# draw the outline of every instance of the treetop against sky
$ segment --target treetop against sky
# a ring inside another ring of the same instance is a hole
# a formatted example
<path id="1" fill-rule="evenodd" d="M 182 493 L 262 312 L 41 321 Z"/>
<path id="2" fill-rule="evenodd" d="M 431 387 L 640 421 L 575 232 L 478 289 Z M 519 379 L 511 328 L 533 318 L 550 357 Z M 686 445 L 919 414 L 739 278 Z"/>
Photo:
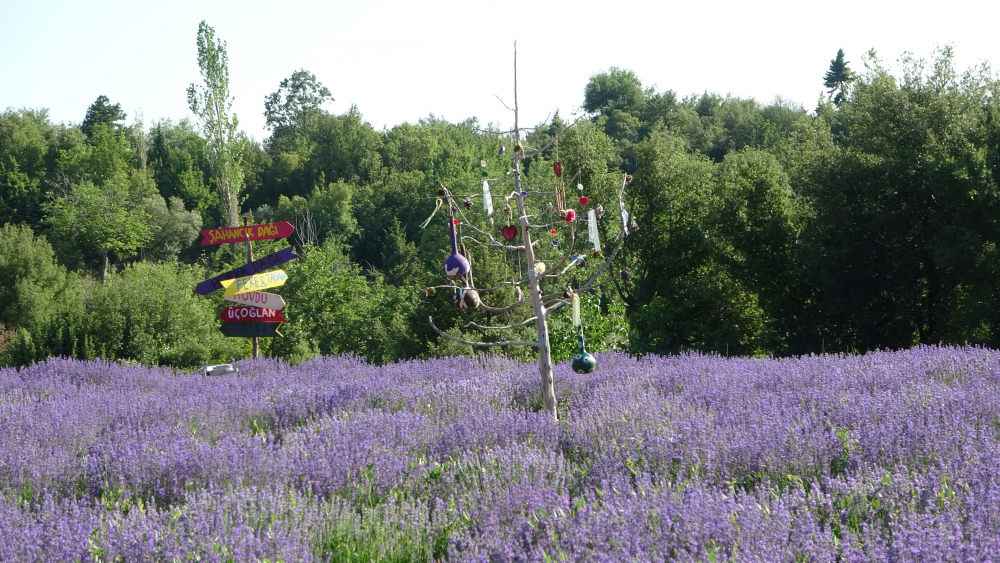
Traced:
<path id="1" fill-rule="evenodd" d="M 137 5 L 116 1 L 93 4 L 59 0 L 41 3 L 7 3 L 0 5 L 0 51 L 5 55 L 0 80 L 0 107 L 49 107 L 53 121 L 81 121 L 90 102 L 104 94 L 134 117 L 140 108 L 146 119 L 192 117 L 186 103 L 185 87 L 199 80 L 195 36 L 203 18 L 228 45 L 234 107 L 242 129 L 258 139 L 265 137 L 263 106 L 265 96 L 294 71 L 305 67 L 329 87 L 335 99 L 326 109 L 339 114 L 356 105 L 377 129 L 434 114 L 456 122 L 474 116 L 483 123 L 512 121 L 510 113 L 493 97 L 512 98 L 512 43 L 518 40 L 521 123 L 538 123 L 556 109 L 568 114 L 581 104 L 583 88 L 591 74 L 615 66 L 634 70 L 647 86 L 674 90 L 681 96 L 706 91 L 770 101 L 777 95 L 811 109 L 823 91 L 823 74 L 840 47 L 857 70 L 863 54 L 874 47 L 883 61 L 894 61 L 906 50 L 928 58 L 935 47 L 953 43 L 959 69 L 1000 58 L 1000 45 L 994 41 L 991 25 L 1000 13 L 1000 7 L 970 0 L 951 1 L 947 10 L 900 9 L 898 2 L 847 0 L 836 5 L 775 0 L 752 2 L 724 1 L 711 5 L 627 1 L 615 3 L 554 1 L 532 6 L 531 11 L 511 10 L 494 4 L 447 1 L 432 4 L 387 0 L 368 2 L 196 2 L 191 0 Z"/>

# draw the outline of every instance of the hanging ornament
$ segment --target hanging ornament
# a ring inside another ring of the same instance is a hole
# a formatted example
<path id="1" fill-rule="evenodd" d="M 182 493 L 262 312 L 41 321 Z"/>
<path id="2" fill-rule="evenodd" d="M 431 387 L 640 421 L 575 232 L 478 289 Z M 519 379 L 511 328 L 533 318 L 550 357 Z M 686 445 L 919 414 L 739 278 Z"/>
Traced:
<path id="1" fill-rule="evenodd" d="M 554 240 L 556 239 L 552 240 L 552 246 L 554 247 L 558 247 L 559 245 L 558 240 Z"/>
<path id="2" fill-rule="evenodd" d="M 588 374 L 592 372 L 596 369 L 596 359 L 590 353 L 586 352 L 582 324 L 580 324 L 578 330 L 579 354 L 572 359 L 571 365 L 573 372 L 580 374 Z"/>
<path id="3" fill-rule="evenodd" d="M 588 212 L 588 229 L 589 241 L 593 244 L 595 252 L 600 252 L 601 250 L 597 222 L 597 213 L 595 209 L 590 209 Z"/>
<path id="4" fill-rule="evenodd" d="M 534 269 L 535 267 L 536 274 L 540 275 L 544 273 L 546 270 L 546 266 L 544 262 L 540 261 L 536 261 L 535 265 Z"/>
<path id="5" fill-rule="evenodd" d="M 582 268 L 586 266 L 586 259 L 583 255 L 577 254 L 573 254 L 571 261 L 576 263 L 578 267 Z"/>
<path id="6" fill-rule="evenodd" d="M 626 281 L 628 280 L 630 275 L 628 270 L 629 269 L 626 268 L 622 269 L 620 273 L 620 277 L 621 279 Z"/>
<path id="7" fill-rule="evenodd" d="M 484 209 L 489 217 L 493 214 L 493 209 L 492 198 L 488 181 L 485 178 L 482 183 L 484 203 Z"/>
<path id="8" fill-rule="evenodd" d="M 576 213 L 574 209 L 570 209 L 565 211 L 565 220 L 566 222 L 570 222 L 574 221 L 576 217 Z"/>
<path id="9" fill-rule="evenodd" d="M 480 305 L 481 301 L 477 291 L 470 288 L 461 288 L 453 293 L 453 306 L 457 309 L 475 309 Z"/>
<path id="10" fill-rule="evenodd" d="M 589 203 L 589 199 L 585 196 L 581 196 L 578 201 L 581 206 L 585 206 Z"/>
<path id="11" fill-rule="evenodd" d="M 574 327 L 580 327 L 581 323 L 580 299 L 578 294 L 574 293 L 571 298 L 572 306 L 572 323 Z"/>
<path id="12" fill-rule="evenodd" d="M 526 197 L 528 194 L 528 192 L 523 190 L 520 193 L 520 194 L 522 197 Z"/>
<path id="13" fill-rule="evenodd" d="M 517 228 L 513 225 L 508 225 L 501 228 L 501 233 L 504 238 L 509 242 L 513 241 L 517 235 Z"/>
<path id="14" fill-rule="evenodd" d="M 550 230 L 550 234 L 555 235 L 557 234 L 557 230 L 553 228 L 553 229 Z"/>
<path id="15" fill-rule="evenodd" d="M 554 162 L 553 166 L 554 172 L 557 178 L 561 178 L 562 176 L 562 166 L 561 162 L 556 161 L 558 162 Z"/>
<path id="16" fill-rule="evenodd" d="M 465 276 L 470 272 L 471 268 L 470 263 L 467 258 L 463 256 L 458 252 L 457 239 L 457 230 L 456 226 L 458 221 L 454 219 L 454 207 L 451 211 L 450 239 L 451 238 L 452 253 L 446 260 L 444 264 L 444 272 L 447 277 L 452 278 Z"/>
<path id="17" fill-rule="evenodd" d="M 436 295 L 436 289 L 433 287 L 429 287 L 425 289 L 426 296 L 429 297 Z"/>
<path id="18" fill-rule="evenodd" d="M 463 204 L 467 210 L 471 210 L 473 206 L 473 202 L 472 202 L 471 198 L 467 197 L 463 199 Z"/>

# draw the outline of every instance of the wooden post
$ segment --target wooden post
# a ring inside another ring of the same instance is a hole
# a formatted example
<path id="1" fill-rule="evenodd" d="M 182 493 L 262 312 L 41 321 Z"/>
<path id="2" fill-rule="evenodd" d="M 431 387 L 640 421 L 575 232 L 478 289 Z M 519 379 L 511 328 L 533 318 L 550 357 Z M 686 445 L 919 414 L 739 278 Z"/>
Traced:
<path id="1" fill-rule="evenodd" d="M 519 155 L 514 155 L 514 176 L 517 207 L 519 216 L 526 261 L 528 265 L 529 296 L 536 319 L 535 321 L 538 353 L 538 364 L 541 386 L 541 392 L 545 411 L 558 421 L 551 354 L 547 324 L 547 311 L 542 299 L 540 283 L 545 273 L 539 274 L 535 268 L 535 258 L 530 235 L 530 227 L 521 193 L 521 183 L 519 167 Z"/>
<path id="2" fill-rule="evenodd" d="M 517 206 L 528 268 L 529 295 L 535 316 L 541 393 L 545 411 L 558 421 L 551 355 L 547 324 L 547 311 L 542 299 L 540 283 L 544 276 L 536 271 L 534 251 L 530 237 L 530 225 L 526 213 L 522 193 L 520 167 L 519 166 L 523 153 L 513 147 L 514 179 Z M 515 147 L 520 146 L 519 111 L 517 90 L 516 41 L 514 47 L 514 132 Z"/>
<path id="3" fill-rule="evenodd" d="M 248 265 L 252 263 L 253 259 L 252 245 L 248 232 L 246 235 L 246 260 Z M 252 337 L 252 358 L 259 358 L 259 337 Z M 249 218 L 244 216 L 243 221 L 243 226 L 248 227 Z"/>

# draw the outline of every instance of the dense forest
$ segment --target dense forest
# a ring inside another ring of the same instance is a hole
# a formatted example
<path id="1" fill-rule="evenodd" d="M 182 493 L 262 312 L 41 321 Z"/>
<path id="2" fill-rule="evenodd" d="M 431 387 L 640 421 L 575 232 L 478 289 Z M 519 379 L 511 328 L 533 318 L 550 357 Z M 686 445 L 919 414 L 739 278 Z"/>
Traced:
<path id="1" fill-rule="evenodd" d="M 829 89 L 812 111 L 778 98 L 769 103 L 709 93 L 684 97 L 646 87 L 633 72 L 615 67 L 593 75 L 582 88 L 585 117 L 570 127 L 560 114 L 534 128 L 525 143 L 541 147 L 566 128 L 555 146 L 526 162 L 525 179 L 536 186 L 551 186 L 554 159 L 577 171 L 590 198 L 614 210 L 616 178 L 632 175 L 625 197 L 636 226 L 616 262 L 631 274 L 586 301 L 591 348 L 662 354 L 696 350 L 732 355 L 791 355 L 904 348 L 923 343 L 1000 345 L 1000 190 L 1000 103 L 997 80 L 985 66 L 962 72 L 954 68 L 952 51 L 944 47 L 929 60 L 906 58 L 895 75 L 871 51 L 855 73 L 840 51 L 825 76 L 803 77 Z M 80 124 L 52 123 L 44 109 L 6 109 L 0 121 L 0 363 L 21 366 L 51 355 L 189 366 L 248 355 L 248 339 L 222 337 L 217 314 L 222 298 L 193 294 L 195 284 L 245 261 L 243 245 L 199 246 L 198 229 L 252 222 L 289 221 L 297 227 L 290 240 L 254 242 L 258 256 L 294 244 L 301 258 L 287 265 L 285 338 L 265 339 L 262 353 L 295 361 L 318 354 L 357 354 L 377 362 L 472 352 L 430 331 L 427 316 L 456 336 L 472 315 L 424 288 L 443 283 L 440 266 L 448 251 L 446 226 L 440 221 L 421 226 L 434 209 L 439 181 L 457 193 L 476 193 L 483 160 L 492 172 L 503 173 L 496 125 L 428 118 L 377 132 L 356 108 L 337 116 L 322 109 L 333 93 L 307 70 L 294 71 L 262 104 L 270 134 L 261 144 L 245 137 L 228 111 L 228 74 L 224 47 L 204 23 L 199 33 L 199 63 L 205 83 L 187 91 L 193 119 L 143 122 L 103 95 L 82 111 Z M 519 266 L 509 258 L 470 248 L 480 284 L 508 279 Z M 551 320 L 555 359 L 572 357 L 575 341 L 567 311 Z M 483 229 L 498 228 L 479 213 Z"/>

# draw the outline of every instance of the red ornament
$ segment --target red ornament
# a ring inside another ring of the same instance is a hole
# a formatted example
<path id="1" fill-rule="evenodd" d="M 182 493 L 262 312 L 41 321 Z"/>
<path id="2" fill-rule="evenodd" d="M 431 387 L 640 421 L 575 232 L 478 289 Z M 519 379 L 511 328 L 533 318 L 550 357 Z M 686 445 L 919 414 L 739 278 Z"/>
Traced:
<path id="1" fill-rule="evenodd" d="M 560 178 L 561 178 L 562 174 L 562 166 L 560 162 L 554 162 L 553 167 L 556 176 Z"/>
<path id="2" fill-rule="evenodd" d="M 459 224 L 459 220 L 458 219 L 454 219 L 452 220 L 454 225 L 458 225 Z"/>
<path id="3" fill-rule="evenodd" d="M 557 234 L 557 230 L 556 229 L 552 229 L 551 228 L 550 233 L 554 235 Z"/>
<path id="4" fill-rule="evenodd" d="M 567 222 L 571 222 L 575 220 L 576 215 L 575 210 L 570 209 L 566 211 L 566 214 L 565 219 Z"/>
<path id="5" fill-rule="evenodd" d="M 587 205 L 589 202 L 589 198 L 585 197 L 587 196 L 583 196 L 579 198 L 579 204 L 583 206 L 583 205 Z"/>
<path id="6" fill-rule="evenodd" d="M 514 225 L 509 225 L 501 228 L 501 232 L 504 238 L 508 241 L 513 241 L 517 234 L 517 229 Z"/>

